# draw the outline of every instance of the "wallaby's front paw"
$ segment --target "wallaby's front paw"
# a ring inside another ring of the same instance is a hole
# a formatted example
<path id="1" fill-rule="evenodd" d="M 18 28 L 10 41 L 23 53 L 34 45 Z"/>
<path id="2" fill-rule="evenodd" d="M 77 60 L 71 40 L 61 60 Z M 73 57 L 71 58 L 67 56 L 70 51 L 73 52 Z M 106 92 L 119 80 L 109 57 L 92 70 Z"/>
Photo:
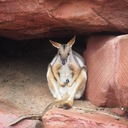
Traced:
<path id="1" fill-rule="evenodd" d="M 58 84 L 62 87 L 65 87 L 66 85 L 66 83 L 59 82 L 61 83 Z"/>
<path id="2" fill-rule="evenodd" d="M 68 83 L 68 87 L 71 87 L 73 84 L 74 83 Z"/>

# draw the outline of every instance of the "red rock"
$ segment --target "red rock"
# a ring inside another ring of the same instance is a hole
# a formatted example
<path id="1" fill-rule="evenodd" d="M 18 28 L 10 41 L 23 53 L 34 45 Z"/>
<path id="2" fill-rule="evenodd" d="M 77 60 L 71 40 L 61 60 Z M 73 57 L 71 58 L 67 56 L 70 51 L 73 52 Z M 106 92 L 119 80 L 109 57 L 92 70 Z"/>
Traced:
<path id="1" fill-rule="evenodd" d="M 15 120 L 21 115 L 22 115 L 26 114 L 24 113 L 21 114 L 21 110 L 19 109 L 14 105 L 10 102 L 8 101 L 6 101 L 2 99 L 2 101 L 0 98 L 0 128 L 42 128 L 42 123 L 40 121 L 36 120 L 24 120 L 11 127 L 9 127 L 10 122 L 14 121 Z"/>
<path id="2" fill-rule="evenodd" d="M 20 122 L 13 126 L 11 126 L 9 127 L 9 123 L 13 121 L 19 117 L 18 115 L 3 113 L 4 112 L 0 112 L 0 128 L 11 128 L 11 127 L 14 128 L 41 128 L 42 124 L 40 121 L 36 120 L 24 120 Z"/>
<path id="3" fill-rule="evenodd" d="M 114 118 L 110 116 L 106 115 L 98 114 L 99 113 L 94 114 L 86 113 L 81 113 L 69 111 L 68 110 L 56 109 L 55 108 L 51 110 L 46 113 L 43 118 L 43 121 L 45 125 L 45 128 L 128 128 L 128 124 L 127 120 L 117 120 Z"/>
<path id="4" fill-rule="evenodd" d="M 94 104 L 98 106 L 105 106 L 112 107 L 117 106 L 121 107 L 128 108 L 128 59 L 128 35 L 124 35 L 120 36 L 94 36 L 90 38 L 88 42 L 87 49 L 84 53 L 84 58 L 85 58 L 88 70 L 88 79 L 86 91 L 86 98 L 88 99 Z"/>
<path id="5" fill-rule="evenodd" d="M 128 31 L 128 23 L 127 25 L 128 19 L 127 20 L 128 15 L 128 6 L 127 1 L 123 0 L 110 1 L 110 0 L 104 1 L 106 0 L 92 0 L 94 1 L 72 0 L 64 1 L 58 0 L 54 1 L 42 0 L 37 1 L 29 0 L 15 0 L 1 0 L 0 3 L 0 36 L 11 37 L 9 38 L 19 39 L 36 38 L 54 36 L 58 37 L 63 36 L 78 34 L 89 34 L 95 32 L 118 32 L 127 33 Z"/>

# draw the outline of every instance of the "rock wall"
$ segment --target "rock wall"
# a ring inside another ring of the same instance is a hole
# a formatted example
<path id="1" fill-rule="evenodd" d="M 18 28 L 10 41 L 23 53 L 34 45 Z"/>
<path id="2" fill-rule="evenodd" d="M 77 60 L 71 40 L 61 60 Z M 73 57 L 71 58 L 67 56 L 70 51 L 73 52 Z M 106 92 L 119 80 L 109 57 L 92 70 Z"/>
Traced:
<path id="1" fill-rule="evenodd" d="M 85 58 L 88 69 L 88 79 L 86 91 L 86 98 L 87 98 L 94 104 L 98 106 L 119 107 L 121 107 L 128 108 L 128 59 L 128 33 L 127 35 L 115 36 L 94 36 L 92 37 L 88 40 L 87 49 L 84 53 L 84 58 Z"/>
<path id="2" fill-rule="evenodd" d="M 22 39 L 35 38 L 55 36 L 55 37 L 70 36 L 74 35 L 75 34 L 88 34 L 98 32 L 114 32 L 127 33 L 128 31 L 128 2 L 125 0 L 118 0 L 114 1 L 108 0 L 92 0 L 94 1 L 86 0 L 67 0 L 69 1 L 61 0 L 26 0 L 15 0 L 0 0 L 0 36 L 9 37 L 9 38 L 18 39 Z"/>

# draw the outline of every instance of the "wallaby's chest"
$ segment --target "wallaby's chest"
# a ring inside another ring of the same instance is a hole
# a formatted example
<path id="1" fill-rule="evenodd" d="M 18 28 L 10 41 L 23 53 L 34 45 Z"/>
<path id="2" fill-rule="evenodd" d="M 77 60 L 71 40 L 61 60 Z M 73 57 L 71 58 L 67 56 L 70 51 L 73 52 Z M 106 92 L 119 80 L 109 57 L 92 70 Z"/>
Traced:
<path id="1" fill-rule="evenodd" d="M 64 64 L 66 65 L 61 65 L 63 66 L 59 69 L 59 73 L 60 79 L 62 82 L 66 82 L 67 78 L 70 82 L 72 78 L 72 73 L 71 69 L 70 69 L 68 64 Z"/>

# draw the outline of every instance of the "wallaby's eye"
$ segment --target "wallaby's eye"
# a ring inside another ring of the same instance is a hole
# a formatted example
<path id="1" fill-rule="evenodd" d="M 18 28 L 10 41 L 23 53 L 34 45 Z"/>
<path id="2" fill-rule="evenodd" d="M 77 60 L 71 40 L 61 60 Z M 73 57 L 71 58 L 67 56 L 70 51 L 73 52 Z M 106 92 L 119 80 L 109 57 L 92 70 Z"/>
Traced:
<path id="1" fill-rule="evenodd" d="M 70 55 L 69 51 L 68 53 L 68 57 Z"/>

